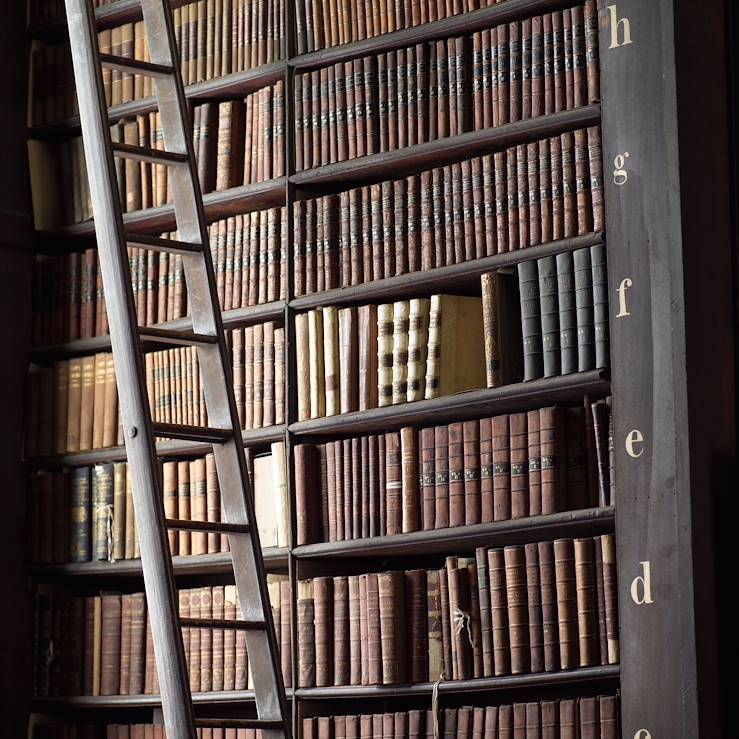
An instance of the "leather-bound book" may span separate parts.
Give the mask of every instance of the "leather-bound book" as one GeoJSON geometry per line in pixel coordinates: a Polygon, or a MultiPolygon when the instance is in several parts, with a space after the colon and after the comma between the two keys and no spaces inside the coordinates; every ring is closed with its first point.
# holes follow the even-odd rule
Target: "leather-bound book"
{"type": "Polygon", "coordinates": [[[314,610],[315,648],[315,658],[316,674],[315,683],[318,688],[333,684],[333,649],[334,643],[333,612],[333,580],[329,577],[316,577],[313,581],[314,610]]]}
{"type": "MultiPolygon", "coordinates": [[[[223,650],[224,650],[223,681],[223,690],[233,690],[235,686],[236,631],[232,629],[224,629],[223,650]]],[[[234,585],[226,585],[224,588],[224,620],[235,620],[237,612],[236,595],[236,590],[234,585]]]]}
{"type": "Polygon", "coordinates": [[[275,378],[274,374],[275,366],[275,325],[272,321],[263,323],[263,380],[261,426],[270,426],[275,424],[275,378]]]}
{"type": "MultiPolygon", "coordinates": [[[[379,585],[379,575],[375,573],[368,573],[366,582],[367,602],[367,652],[368,684],[373,685],[383,683],[385,653],[383,647],[382,624],[379,585]]],[[[390,602],[390,614],[391,622],[385,621],[386,630],[392,623],[393,594],[392,589],[389,594],[390,602]]],[[[388,664],[392,671],[393,665],[388,664]]],[[[392,655],[387,655],[389,661],[392,655]]]]}
{"type": "Polygon", "coordinates": [[[420,470],[421,500],[421,530],[430,530],[435,528],[435,444],[434,440],[435,432],[434,428],[425,428],[420,430],[419,436],[420,444],[420,470]]]}
{"type": "Polygon", "coordinates": [[[562,193],[563,201],[563,234],[565,238],[573,237],[578,234],[577,219],[575,152],[574,134],[570,133],[561,134],[562,193]]]}
{"type": "Polygon", "coordinates": [[[100,353],[93,356],[93,401],[92,430],[91,428],[92,438],[90,448],[101,448],[103,444],[104,408],[105,383],[106,363],[106,354],[100,353]]]}
{"type": "MultiPolygon", "coordinates": [[[[265,324],[255,324],[253,330],[253,428],[260,428],[264,426],[265,365],[264,366],[265,352],[265,324]]],[[[320,331],[317,334],[319,343],[323,339],[320,331]]],[[[310,326],[310,313],[309,315],[309,328],[310,326]]]]}
{"type": "Polygon", "coordinates": [[[497,237],[497,206],[495,188],[495,172],[494,157],[491,153],[481,157],[482,179],[482,190],[481,194],[483,214],[483,231],[485,246],[485,255],[490,256],[494,255],[498,252],[497,237]]]}
{"type": "MultiPolygon", "coordinates": [[[[343,675],[343,684],[360,685],[362,664],[361,656],[362,644],[361,614],[362,604],[360,593],[360,575],[354,575],[343,578],[346,582],[346,603],[347,613],[344,619],[346,625],[341,635],[344,641],[340,644],[336,636],[339,619],[335,611],[334,673],[335,677],[335,683],[339,685],[339,675],[343,675]]],[[[340,578],[335,578],[334,589],[335,599],[341,591],[341,586],[337,586],[336,580],[340,578]]],[[[366,629],[366,613],[365,615],[365,631],[366,629]]]]}
{"type": "Polygon", "coordinates": [[[593,538],[594,554],[594,570],[595,592],[597,611],[598,664],[608,664],[608,646],[606,622],[605,591],[603,564],[603,557],[602,542],[600,537],[597,536],[593,538]]]}
{"type": "Polygon", "coordinates": [[[493,521],[508,520],[511,516],[511,482],[510,449],[510,428],[508,414],[492,418],[492,451],[493,473],[493,521]]]}
{"type": "Polygon", "coordinates": [[[390,432],[385,435],[385,448],[386,460],[385,464],[386,474],[385,488],[386,492],[385,527],[385,532],[389,535],[402,533],[402,517],[403,509],[402,486],[402,457],[401,436],[399,432],[390,432]]]}
{"type": "Polygon", "coordinates": [[[305,420],[311,417],[311,398],[310,375],[308,321],[308,313],[295,315],[295,326],[296,346],[301,348],[296,352],[297,374],[298,420],[305,420]]]}
{"type": "Polygon", "coordinates": [[[364,489],[364,485],[362,477],[362,458],[361,439],[354,436],[351,440],[351,475],[352,511],[352,538],[356,539],[362,537],[362,526],[363,520],[366,516],[365,496],[363,495],[364,489]]]}
{"type": "Polygon", "coordinates": [[[572,539],[560,539],[554,541],[555,568],[559,633],[560,669],[572,669],[579,666],[578,633],[577,599],[575,573],[574,545],[572,539]]]}
{"type": "Polygon", "coordinates": [[[483,321],[485,348],[485,360],[487,387],[495,387],[520,380],[522,376],[521,359],[521,337],[516,294],[515,279],[498,272],[490,272],[481,275],[483,321]]]}
{"type": "Polygon", "coordinates": [[[296,524],[296,544],[300,546],[318,541],[317,525],[320,521],[318,516],[317,481],[316,448],[307,444],[295,445],[294,452],[295,468],[296,524]]]}
{"type": "Polygon", "coordinates": [[[125,559],[126,499],[127,475],[127,463],[123,462],[113,464],[113,515],[112,540],[111,553],[113,561],[125,559]]]}
{"type": "Polygon", "coordinates": [[[601,231],[605,228],[603,185],[603,169],[602,156],[601,133],[599,125],[587,129],[587,139],[589,171],[589,186],[592,209],[592,226],[594,231],[601,231]]]}
{"type": "MultiPolygon", "coordinates": [[[[189,462],[183,461],[177,463],[177,509],[178,513],[177,518],[184,520],[191,520],[189,462]]],[[[178,531],[178,554],[191,554],[191,531],[178,531]]]]}
{"type": "Polygon", "coordinates": [[[560,137],[554,137],[549,140],[550,156],[552,225],[552,240],[557,240],[565,237],[564,220],[564,214],[562,154],[562,143],[560,137]]]}
{"type": "Polygon", "coordinates": [[[351,261],[352,257],[351,240],[351,217],[352,203],[356,211],[358,189],[349,190],[339,194],[339,218],[340,222],[339,231],[339,285],[342,287],[348,287],[351,283],[351,261]]]}
{"type": "Polygon", "coordinates": [[[545,669],[543,636],[541,575],[539,561],[539,550],[536,543],[531,543],[524,546],[526,577],[529,640],[530,656],[530,672],[540,672],[545,669]]]}
{"type": "Polygon", "coordinates": [[[442,181],[443,193],[443,212],[444,234],[443,245],[439,243],[439,248],[443,247],[444,258],[437,259],[438,264],[449,265],[454,264],[456,260],[454,225],[454,179],[451,165],[447,165],[443,169],[442,181]]]}
{"type": "Polygon", "coordinates": [[[421,256],[420,233],[420,177],[415,174],[407,178],[407,225],[406,242],[405,247],[407,251],[407,264],[408,270],[412,272],[420,270],[421,256]]]}
{"type": "Polygon", "coordinates": [[[382,665],[382,684],[392,684],[407,681],[407,644],[406,640],[407,628],[404,580],[404,573],[397,571],[377,574],[378,583],[380,626],[382,665]]]}
{"type": "Polygon", "coordinates": [[[618,696],[597,696],[600,733],[601,739],[616,739],[620,736],[618,716],[618,696]]]}
{"type": "Polygon", "coordinates": [[[467,257],[465,253],[464,234],[463,180],[462,173],[462,169],[460,163],[455,163],[451,165],[452,181],[452,211],[453,233],[453,245],[454,263],[464,262],[467,257]]]}
{"type": "MultiPolygon", "coordinates": [[[[212,630],[212,655],[211,688],[214,692],[223,690],[224,680],[224,629],[221,628],[212,630]]],[[[225,618],[225,586],[221,585],[212,587],[212,618],[221,620],[225,618]]]]}
{"type": "Polygon", "coordinates": [[[426,373],[430,309],[430,300],[423,298],[417,298],[409,301],[408,355],[407,364],[407,401],[421,400],[424,396],[426,373]]]}
{"type": "Polygon", "coordinates": [[[365,98],[365,90],[363,70],[363,59],[355,59],[350,63],[353,69],[354,85],[354,109],[356,148],[356,157],[364,156],[367,152],[366,130],[367,130],[365,98]]]}
{"type": "Polygon", "coordinates": [[[316,229],[317,207],[317,200],[306,201],[305,222],[305,251],[306,293],[312,293],[316,291],[317,279],[317,261],[316,257],[317,247],[317,233],[316,229]]]}
{"type": "Polygon", "coordinates": [[[600,537],[601,543],[603,566],[603,577],[605,596],[605,614],[608,652],[608,664],[617,664],[619,660],[618,598],[616,564],[615,541],[613,534],[607,534],[600,537]]]}
{"type": "Polygon", "coordinates": [[[496,218],[496,233],[497,253],[503,253],[509,251],[508,204],[507,167],[506,163],[507,159],[506,152],[496,152],[493,157],[494,165],[495,200],[496,218]]]}
{"type": "Polygon", "coordinates": [[[567,374],[578,371],[577,357],[577,318],[575,302],[575,282],[573,262],[573,256],[571,252],[556,255],[557,281],[557,297],[559,309],[559,332],[560,364],[561,374],[567,374]]]}
{"type": "Polygon", "coordinates": [[[275,424],[281,424],[285,422],[285,331],[284,327],[274,328],[274,420],[275,424]]]}
{"type": "Polygon", "coordinates": [[[416,428],[404,427],[400,432],[401,453],[400,451],[401,477],[402,533],[416,531],[421,528],[421,520],[418,465],[418,442],[416,428]]]}
{"type": "Polygon", "coordinates": [[[453,677],[455,668],[454,631],[454,625],[451,618],[450,598],[449,589],[449,579],[447,567],[445,566],[438,571],[439,579],[439,596],[441,608],[441,630],[443,665],[444,675],[453,677]]]}
{"type": "Polygon", "coordinates": [[[495,739],[499,736],[498,731],[498,712],[499,710],[497,706],[486,706],[484,709],[484,718],[483,739],[495,739]]]}
{"type": "Polygon", "coordinates": [[[527,413],[527,450],[528,472],[528,515],[533,516],[542,514],[541,455],[540,428],[540,411],[536,409],[527,413]]]}
{"type": "MultiPolygon", "coordinates": [[[[366,438],[366,448],[364,439],[362,440],[363,492],[363,503],[366,497],[366,536],[374,537],[380,535],[381,528],[380,521],[380,500],[381,490],[380,475],[379,440],[377,436],[373,435],[366,438]]],[[[365,522],[363,519],[362,530],[364,536],[365,522]]]]}
{"type": "Polygon", "coordinates": [[[429,570],[426,574],[426,610],[427,614],[426,621],[427,626],[428,654],[427,658],[428,674],[423,678],[433,683],[439,678],[444,670],[444,661],[442,627],[442,608],[440,588],[440,573],[436,570],[429,570]]]}
{"type": "MultiPolygon", "coordinates": [[[[291,642],[292,624],[291,591],[289,579],[284,578],[279,581],[279,606],[280,618],[279,645],[281,668],[285,687],[292,687],[292,646],[291,642]]],[[[215,601],[215,587],[214,589],[214,603],[215,601]]]]}
{"type": "Polygon", "coordinates": [[[560,313],[558,301],[558,277],[557,262],[554,256],[549,256],[537,261],[539,285],[539,297],[542,327],[543,365],[543,377],[552,377],[561,374],[561,353],[564,354],[565,348],[560,349],[560,334],[562,330],[559,323],[560,313]]]}
{"type": "Polygon", "coordinates": [[[397,179],[392,184],[393,201],[392,214],[394,227],[391,248],[395,255],[394,266],[394,274],[398,275],[408,273],[407,232],[408,215],[406,210],[407,202],[406,188],[407,184],[406,179],[397,179]]]}
{"type": "MultiPolygon", "coordinates": [[[[358,642],[352,639],[350,634],[350,681],[352,685],[369,685],[369,644],[368,621],[369,616],[368,607],[368,574],[357,575],[359,633],[358,642]]],[[[352,626],[352,621],[350,621],[350,629],[352,626]]]]}
{"type": "Polygon", "coordinates": [[[517,242],[520,249],[530,245],[529,210],[528,173],[528,158],[526,145],[519,145],[514,148],[515,154],[515,163],[516,169],[515,173],[517,218],[518,228],[517,242]]]}
{"type": "Polygon", "coordinates": [[[505,580],[512,674],[520,674],[529,671],[530,663],[529,630],[528,617],[528,602],[525,551],[523,546],[512,546],[504,548],[505,580]]]}
{"type": "Polygon", "coordinates": [[[316,289],[319,293],[326,289],[325,279],[326,275],[325,266],[325,254],[324,250],[325,244],[324,222],[325,208],[325,198],[318,198],[315,200],[316,214],[316,240],[315,247],[316,289]]]}
{"type": "MultiPolygon", "coordinates": [[[[578,371],[585,371],[595,368],[595,329],[593,275],[591,260],[591,251],[587,249],[581,249],[573,252],[575,297],[577,328],[578,371]]],[[[607,312],[607,303],[601,300],[601,305],[606,307],[604,312],[601,306],[600,316],[607,312]]],[[[602,353],[607,355],[607,346],[602,346],[602,353]]],[[[601,290],[600,295],[605,298],[605,290],[601,290]]],[[[607,315],[605,320],[600,323],[607,325],[607,315]]],[[[604,362],[606,357],[601,357],[604,362]]],[[[603,330],[604,336],[607,331],[603,330]]]]}
{"type": "Polygon", "coordinates": [[[343,461],[342,469],[343,473],[343,483],[342,481],[343,500],[344,539],[353,539],[354,503],[353,472],[352,455],[352,439],[343,439],[341,442],[343,461]]]}
{"type": "Polygon", "coordinates": [[[604,243],[590,248],[592,276],[593,313],[594,365],[597,368],[610,366],[609,355],[608,301],[608,288],[606,262],[606,248],[604,243]]]}
{"type": "Polygon", "coordinates": [[[567,478],[566,473],[565,414],[562,408],[555,406],[540,409],[540,433],[542,514],[548,514],[564,510],[567,478]]]}
{"type": "MultiPolygon", "coordinates": [[[[201,692],[210,692],[212,689],[212,661],[213,657],[212,648],[214,633],[212,629],[200,629],[200,679],[199,688],[201,692]]],[[[200,587],[200,610],[199,617],[203,619],[209,619],[213,617],[212,608],[212,591],[210,587],[200,587]]]]}
{"type": "Polygon", "coordinates": [[[336,540],[343,540],[350,537],[350,532],[345,532],[344,502],[346,493],[344,479],[344,466],[343,441],[339,440],[333,443],[334,449],[334,467],[335,489],[336,527],[336,540]]]}
{"type": "Polygon", "coordinates": [[[113,463],[97,464],[92,469],[92,512],[93,560],[106,561],[110,559],[112,554],[111,548],[112,542],[111,532],[113,523],[113,463]]]}
{"type": "Polygon", "coordinates": [[[393,317],[394,309],[393,304],[382,304],[377,307],[377,367],[378,403],[380,407],[393,404],[393,381],[394,359],[393,355],[394,343],[394,322],[393,317]]]}
{"type": "Polygon", "coordinates": [[[579,107],[588,104],[588,92],[586,60],[586,49],[584,19],[582,6],[571,8],[572,63],[573,79],[573,107],[579,107]]]}
{"type": "MultiPolygon", "coordinates": [[[[335,450],[336,446],[335,442],[328,442],[325,446],[326,482],[327,512],[328,537],[325,541],[334,541],[338,540],[337,527],[337,494],[341,494],[340,487],[337,491],[337,463],[335,450]]],[[[298,485],[296,479],[296,497],[297,495],[298,485]]],[[[343,531],[343,519],[342,521],[342,533],[343,531]]]]}
{"type": "Polygon", "coordinates": [[[480,476],[480,423],[476,420],[463,423],[463,468],[465,525],[480,523],[481,519],[480,476]]]}
{"type": "MultiPolygon", "coordinates": [[[[220,506],[220,494],[214,456],[211,454],[205,456],[205,462],[206,470],[205,474],[206,480],[206,520],[210,522],[219,522],[221,519],[220,506]]],[[[221,538],[219,534],[215,533],[208,533],[207,538],[207,549],[208,553],[213,553],[221,551],[221,538]]]]}
{"type": "Polygon", "coordinates": [[[402,403],[406,401],[408,389],[408,352],[409,330],[409,316],[410,308],[409,301],[397,301],[392,305],[393,315],[392,324],[393,328],[392,341],[392,404],[402,403]]]}
{"type": "MultiPolygon", "coordinates": [[[[93,439],[94,417],[95,373],[95,356],[82,357],[81,364],[81,382],[79,412],[79,451],[84,451],[92,448],[93,439]]],[[[70,386],[73,381],[71,370],[72,359],[70,363],[70,386]]],[[[104,383],[104,375],[100,378],[104,383]]]]}
{"type": "Polygon", "coordinates": [[[559,701],[553,700],[542,701],[539,705],[540,709],[540,727],[542,739],[559,739],[559,722],[558,709],[559,701]]]}
{"type": "Polygon", "coordinates": [[[572,17],[571,10],[568,8],[562,11],[562,31],[564,55],[565,104],[563,108],[569,110],[574,108],[574,72],[572,38],[572,17]]]}
{"type": "Polygon", "coordinates": [[[70,546],[70,562],[83,562],[88,561],[92,558],[91,535],[92,505],[92,490],[90,472],[90,468],[80,467],[72,470],[70,510],[70,532],[69,536],[70,546]]]}
{"type": "Polygon", "coordinates": [[[340,388],[340,396],[339,411],[343,413],[359,410],[358,355],[358,338],[357,334],[358,328],[357,309],[352,307],[339,309],[338,314],[339,344],[339,364],[340,372],[337,376],[340,388]]]}
{"type": "Polygon", "coordinates": [[[472,79],[471,90],[473,103],[472,118],[473,130],[480,130],[485,127],[484,120],[483,87],[483,74],[482,47],[484,31],[479,31],[472,34],[472,79]]]}
{"type": "Polygon", "coordinates": [[[539,295],[539,284],[537,266],[536,261],[519,262],[518,270],[523,347],[524,373],[524,382],[542,377],[544,369],[543,362],[542,331],[541,311],[539,295]]]}
{"type": "MultiPolygon", "coordinates": [[[[539,191],[537,199],[538,205],[539,233],[539,243],[547,243],[552,240],[552,176],[550,160],[550,144],[549,139],[544,139],[538,142],[538,172],[537,172],[539,191]]],[[[530,170],[531,176],[531,152],[529,152],[530,170]]],[[[537,217],[532,214],[532,218],[537,217]]]]}
{"type": "MultiPolygon", "coordinates": [[[[484,188],[483,165],[481,157],[475,157],[469,163],[470,186],[469,190],[471,199],[467,201],[472,210],[469,214],[471,219],[471,232],[467,231],[474,242],[474,258],[483,258],[487,253],[485,223],[486,209],[484,188]]],[[[491,216],[493,200],[488,205],[490,209],[491,216]]],[[[466,224],[470,219],[466,218],[466,224]]]]}
{"type": "Polygon", "coordinates": [[[496,125],[500,125],[510,122],[510,102],[511,96],[510,73],[511,68],[509,38],[509,25],[503,24],[494,29],[497,39],[497,118],[496,125]]]}
{"type": "Polygon", "coordinates": [[[465,525],[465,494],[464,471],[464,449],[463,422],[448,424],[448,455],[449,495],[449,526],[455,526],[465,525]]]}
{"type": "Polygon", "coordinates": [[[449,477],[449,452],[448,448],[449,438],[449,426],[443,425],[435,427],[434,431],[435,443],[435,514],[434,519],[436,528],[447,528],[450,524],[449,477]]]}
{"type": "Polygon", "coordinates": [[[541,595],[542,625],[544,661],[544,670],[548,672],[560,669],[559,650],[559,629],[557,617],[557,597],[555,571],[554,551],[552,542],[541,542],[537,544],[538,551],[541,595]]]}
{"type": "Polygon", "coordinates": [[[425,570],[412,570],[405,573],[405,583],[406,615],[409,633],[408,646],[408,681],[413,682],[423,682],[427,680],[429,671],[428,658],[429,649],[427,599],[427,579],[425,570]]]}
{"type": "Polygon", "coordinates": [[[487,554],[485,548],[477,548],[475,552],[476,558],[476,569],[480,619],[480,632],[482,671],[481,675],[485,677],[493,677],[493,648],[490,591],[490,582],[488,568],[487,554]]]}
{"type": "MultiPolygon", "coordinates": [[[[127,658],[129,669],[129,678],[126,692],[123,693],[123,682],[121,678],[121,693],[132,695],[144,693],[144,679],[146,636],[146,623],[147,617],[145,593],[135,593],[128,596],[123,596],[128,598],[128,608],[130,615],[130,636],[128,648],[129,654],[127,658]]],[[[124,658],[122,653],[121,658],[123,664],[124,658]]],[[[120,646],[123,650],[123,640],[120,646]]]]}
{"type": "Polygon", "coordinates": [[[590,505],[588,473],[588,463],[586,441],[585,409],[580,407],[567,407],[565,411],[566,443],[565,471],[566,479],[566,500],[565,504],[567,508],[575,510],[586,508],[590,505]]]}
{"type": "Polygon", "coordinates": [[[334,306],[327,306],[321,309],[323,320],[323,336],[319,343],[323,348],[323,361],[325,396],[325,416],[337,415],[340,411],[339,395],[340,397],[339,344],[338,309],[334,306]]]}
{"type": "MultiPolygon", "coordinates": [[[[201,655],[202,657],[201,645],[204,635],[204,629],[191,628],[189,636],[189,668],[190,688],[192,692],[199,692],[201,679],[201,655]]],[[[191,617],[197,618],[201,617],[201,588],[189,588],[189,613],[191,617]]],[[[239,636],[237,633],[237,641],[239,636]]]]}
{"type": "Polygon", "coordinates": [[[314,581],[299,581],[297,589],[298,649],[298,685],[302,687],[312,687],[316,685],[316,645],[314,623],[314,581]]]}
{"type": "Polygon", "coordinates": [[[488,523],[494,520],[493,446],[492,433],[492,419],[487,418],[479,420],[479,453],[480,475],[480,522],[488,523]]]}
{"type": "Polygon", "coordinates": [[[566,88],[565,55],[563,24],[562,11],[556,11],[551,13],[552,33],[552,53],[553,85],[553,108],[552,112],[558,112],[566,109],[566,88]]]}
{"type": "Polygon", "coordinates": [[[598,627],[598,601],[596,585],[595,552],[593,538],[574,539],[574,555],[577,613],[580,666],[585,667],[600,664],[599,632],[598,627]]]}
{"type": "Polygon", "coordinates": [[[119,688],[121,661],[121,596],[117,594],[106,594],[101,596],[102,606],[102,622],[100,695],[114,695],[118,693],[119,688]]]}
{"type": "MultiPolygon", "coordinates": [[[[204,458],[199,458],[189,462],[191,521],[207,521],[206,468],[206,463],[204,458]]],[[[206,554],[208,550],[207,534],[203,532],[191,532],[191,554],[206,554]]]]}
{"type": "Polygon", "coordinates": [[[599,705],[597,697],[582,697],[577,701],[579,737],[583,739],[598,739],[601,735],[600,722],[598,712],[599,705]]]}
{"type": "Polygon", "coordinates": [[[350,646],[349,641],[349,583],[347,577],[333,577],[333,634],[332,638],[333,648],[331,652],[333,662],[332,669],[328,671],[333,677],[332,685],[349,685],[350,646]]]}
{"type": "Polygon", "coordinates": [[[609,410],[605,400],[600,400],[591,404],[593,439],[595,450],[595,460],[597,475],[597,501],[593,500],[592,503],[601,506],[610,505],[610,472],[608,456],[608,438],[609,410]]]}
{"type": "Polygon", "coordinates": [[[511,518],[520,518],[529,515],[528,465],[527,432],[527,413],[522,413],[510,414],[510,441],[511,501],[511,518]]]}
{"type": "Polygon", "coordinates": [[[576,739],[579,735],[577,701],[574,699],[559,700],[559,736],[563,739],[576,739]]]}
{"type": "Polygon", "coordinates": [[[490,582],[491,613],[494,675],[498,676],[511,673],[511,655],[508,625],[508,611],[504,554],[502,549],[491,549],[487,551],[488,561],[488,570],[490,582]]]}

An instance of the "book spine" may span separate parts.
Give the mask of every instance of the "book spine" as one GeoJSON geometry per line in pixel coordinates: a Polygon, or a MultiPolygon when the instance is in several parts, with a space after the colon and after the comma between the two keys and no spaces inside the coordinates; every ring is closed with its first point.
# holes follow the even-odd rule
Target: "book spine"
{"type": "Polygon", "coordinates": [[[543,373],[543,359],[541,317],[539,297],[539,286],[536,261],[529,261],[518,264],[518,274],[521,305],[521,312],[524,364],[524,382],[540,378],[543,373]]]}

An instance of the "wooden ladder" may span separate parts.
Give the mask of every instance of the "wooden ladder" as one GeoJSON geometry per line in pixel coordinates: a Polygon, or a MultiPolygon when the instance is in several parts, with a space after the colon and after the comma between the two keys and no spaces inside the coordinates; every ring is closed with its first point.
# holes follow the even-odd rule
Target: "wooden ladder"
{"type": "Polygon", "coordinates": [[[92,204],[128,460],[165,727],[168,739],[194,739],[197,727],[260,728],[266,739],[291,736],[275,635],[233,387],[228,350],[226,346],[192,140],[192,132],[180,70],[169,0],[140,0],[151,62],[100,54],[91,0],[65,0],[67,19],[92,204]],[[254,682],[257,719],[195,719],[182,637],[182,627],[243,629],[254,682]],[[241,610],[241,621],[180,618],[167,530],[222,532],[228,535],[235,582],[241,610]],[[155,445],[155,436],[212,443],[223,507],[225,524],[164,519],[161,473],[155,445]],[[152,422],[148,399],[141,340],[153,340],[161,344],[196,347],[210,428],[152,422]],[[180,331],[138,327],[127,252],[127,246],[181,255],[192,318],[192,330],[180,331]],[[114,162],[117,156],[167,166],[179,240],[125,233],[114,162]],[[164,151],[112,142],[101,67],[153,78],[165,145],[164,151]]]}

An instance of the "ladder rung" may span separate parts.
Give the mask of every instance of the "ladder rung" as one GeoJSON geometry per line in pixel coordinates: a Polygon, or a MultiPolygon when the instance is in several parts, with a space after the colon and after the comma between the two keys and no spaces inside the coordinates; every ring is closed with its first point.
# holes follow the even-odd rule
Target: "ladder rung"
{"type": "Polygon", "coordinates": [[[256,718],[250,719],[226,718],[198,718],[193,721],[196,728],[253,729],[280,729],[284,728],[283,722],[278,719],[260,719],[256,718]]]}
{"type": "Polygon", "coordinates": [[[203,249],[201,244],[157,237],[152,235],[134,234],[129,234],[126,239],[128,247],[143,248],[152,251],[185,255],[202,253],[203,249]]]}
{"type": "Polygon", "coordinates": [[[214,344],[218,342],[218,337],[209,335],[195,333],[188,330],[177,330],[161,328],[147,327],[138,327],[140,339],[147,339],[159,342],[165,344],[170,344],[178,346],[190,346],[202,344],[214,344]]]}
{"type": "Polygon", "coordinates": [[[101,53],[99,57],[102,66],[135,75],[143,75],[151,77],[167,77],[173,75],[173,69],[168,66],[109,54],[101,53]]]}
{"type": "Polygon", "coordinates": [[[159,437],[165,437],[189,441],[198,442],[225,443],[233,438],[233,431],[229,429],[213,428],[158,422],[153,423],[154,434],[159,437]]]}
{"type": "Polygon", "coordinates": [[[235,524],[223,522],[194,521],[190,520],[171,519],[165,519],[165,524],[168,529],[186,531],[209,532],[229,534],[245,534],[251,530],[247,524],[235,524]]]}
{"type": "Polygon", "coordinates": [[[257,631],[266,629],[266,623],[262,621],[231,620],[225,619],[191,618],[183,617],[179,619],[182,627],[209,629],[207,628],[219,628],[235,630],[250,630],[257,631]]]}
{"type": "Polygon", "coordinates": [[[187,154],[167,151],[118,142],[112,142],[113,153],[118,156],[150,163],[169,166],[186,164],[188,160],[187,154]]]}

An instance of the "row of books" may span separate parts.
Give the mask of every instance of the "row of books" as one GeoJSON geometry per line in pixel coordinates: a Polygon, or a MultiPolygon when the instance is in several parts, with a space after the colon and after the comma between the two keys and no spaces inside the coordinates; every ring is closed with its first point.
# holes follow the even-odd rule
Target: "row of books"
{"type": "MultiPolygon", "coordinates": [[[[180,66],[184,84],[189,85],[276,61],[286,57],[285,0],[199,0],[177,7],[173,13],[175,36],[180,55],[180,66]]],[[[72,117],[78,112],[71,58],[68,44],[38,46],[32,53],[32,125],[44,125],[72,117]]],[[[146,61],[150,59],[144,24],[140,21],[100,31],[98,41],[101,52],[146,61]]],[[[156,94],[152,78],[103,68],[103,80],[107,104],[111,106],[146,98],[156,94]]]]}
{"type": "Polygon", "coordinates": [[[435,295],[430,299],[420,298],[388,304],[343,308],[329,306],[295,315],[296,344],[307,349],[297,355],[298,420],[315,418],[444,395],[485,386],[485,374],[481,300],[475,297],[435,295]]]}
{"type": "Polygon", "coordinates": [[[618,725],[618,698],[614,695],[601,695],[593,697],[567,698],[507,704],[424,710],[414,710],[372,714],[320,716],[302,719],[302,739],[386,739],[390,736],[399,739],[507,739],[511,737],[533,739],[615,739],[619,736],[618,725]]]}
{"type": "MultiPolygon", "coordinates": [[[[27,458],[75,452],[122,445],[123,441],[119,418],[117,388],[112,353],[99,354],[58,361],[51,367],[32,365],[28,374],[26,429],[24,452],[27,458]]],[[[276,326],[273,321],[244,328],[226,331],[226,336],[230,346],[239,420],[244,430],[285,423],[284,328],[276,326]]],[[[208,425],[196,347],[183,347],[145,353],[145,367],[150,406],[153,420],[159,422],[208,425]]]]}
{"type": "Polygon", "coordinates": [[[300,170],[392,150],[486,128],[579,107],[599,99],[597,23],[586,36],[582,5],[475,33],[472,37],[458,37],[424,43],[336,64],[295,76],[295,167],[300,170]]]}
{"type": "MultiPolygon", "coordinates": [[[[31,476],[30,523],[30,557],[33,564],[99,561],[114,561],[140,558],[130,478],[127,462],[100,464],[56,472],[40,472],[31,476]]],[[[225,520],[213,454],[188,460],[164,462],[162,466],[164,512],[168,519],[217,522],[225,520]]],[[[290,543],[284,442],[273,442],[268,453],[254,454],[252,447],[245,450],[254,499],[261,547],[286,547],[290,543]]],[[[171,531],[168,536],[172,555],[197,555],[229,551],[228,535],[209,532],[171,531]]]]}
{"type": "MultiPolygon", "coordinates": [[[[210,244],[221,310],[231,310],[286,298],[286,208],[282,207],[234,216],[214,222],[209,227],[210,244]]],[[[82,252],[74,252],[61,256],[37,255],[34,270],[33,342],[36,346],[60,343],[106,334],[109,328],[96,249],[90,248],[82,252]]],[[[190,314],[181,256],[129,247],[129,261],[138,325],[147,326],[174,320],[190,314]]],[[[161,236],[175,238],[177,234],[173,232],[161,236]]]]}
{"type": "Polygon", "coordinates": [[[303,53],[373,37],[478,9],[505,0],[464,0],[454,3],[431,0],[405,0],[401,2],[358,0],[338,0],[335,8],[310,0],[299,0],[295,3],[297,52],[303,53]]]}
{"type": "MultiPolygon", "coordinates": [[[[202,192],[219,191],[284,175],[284,81],[280,80],[273,85],[262,88],[241,100],[198,104],[193,108],[193,144],[202,192]]],[[[63,203],[64,220],[69,224],[92,219],[92,208],[81,136],[48,147],[60,175],[56,195],[63,203]]],[[[122,210],[127,212],[156,207],[172,202],[167,166],[128,158],[118,160],[116,170],[122,210]]],[[[113,124],[111,128],[111,139],[116,142],[162,150],[165,145],[159,112],[152,112],[113,124]]]]}
{"type": "Polygon", "coordinates": [[[418,429],[405,427],[401,431],[295,447],[297,544],[347,540],[483,523],[610,504],[609,415],[605,401],[597,401],[590,407],[547,407],[526,412],[418,429]]]}
{"type": "Polygon", "coordinates": [[[606,264],[606,245],[600,244],[591,247],[518,264],[518,273],[523,341],[524,380],[556,376],[610,366],[609,347],[608,284],[606,264]]]}
{"type": "MultiPolygon", "coordinates": [[[[157,694],[159,690],[144,593],[123,594],[106,592],[100,595],[82,597],[40,594],[36,598],[36,646],[34,664],[34,691],[36,696],[157,694]]],[[[248,689],[252,685],[243,630],[233,629],[184,627],[183,636],[192,692],[248,689]]],[[[179,614],[183,618],[240,620],[241,616],[235,585],[219,585],[179,590],[179,614]]],[[[268,589],[284,673],[290,679],[290,591],[287,576],[268,575],[268,589]]]]}
{"type": "Polygon", "coordinates": [[[433,682],[439,679],[463,679],[556,671],[618,662],[618,626],[614,535],[604,535],[591,538],[558,540],[494,549],[478,548],[474,558],[450,556],[440,570],[397,571],[319,578],[298,582],[297,596],[299,686],[362,685],[433,682]]]}
{"type": "Polygon", "coordinates": [[[438,168],[395,181],[388,181],[294,204],[294,295],[301,295],[458,263],[604,229],[600,127],[588,128],[438,168]]]}
{"type": "MultiPolygon", "coordinates": [[[[61,724],[45,723],[35,725],[32,739],[166,739],[166,732],[163,724],[109,724],[105,725],[81,724],[61,724]]],[[[195,732],[196,739],[263,739],[263,733],[261,729],[232,728],[234,729],[196,727],[195,732]]]]}

